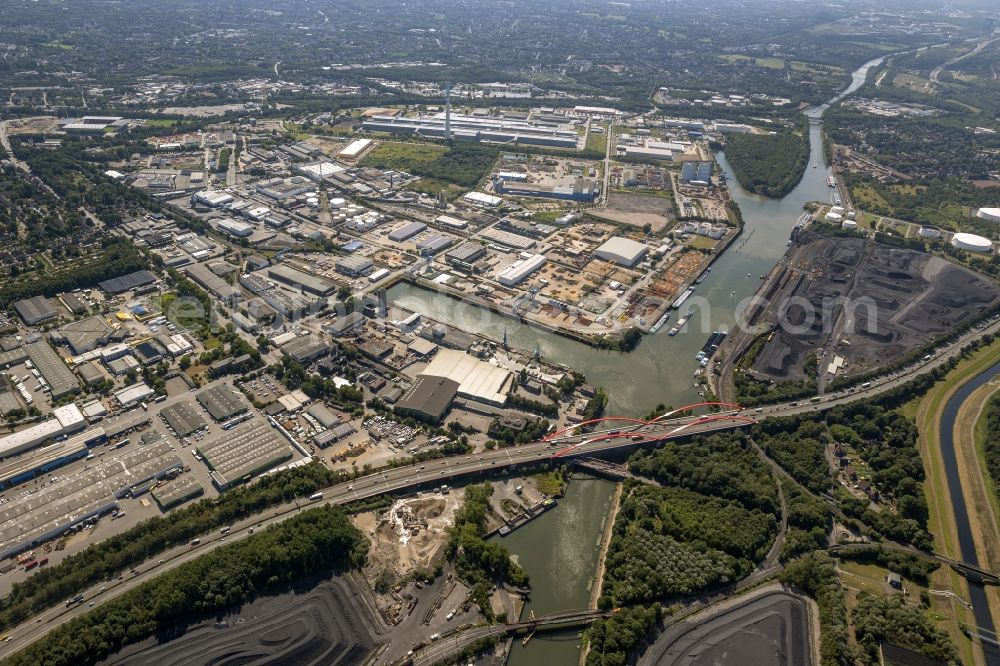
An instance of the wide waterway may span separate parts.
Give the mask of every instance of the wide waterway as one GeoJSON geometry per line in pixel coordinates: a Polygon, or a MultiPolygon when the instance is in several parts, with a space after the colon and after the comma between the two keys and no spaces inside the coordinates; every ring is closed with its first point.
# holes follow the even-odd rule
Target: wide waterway
{"type": "MultiPolygon", "coordinates": [[[[979,565],[975,542],[962,487],[955,450],[954,433],[958,411],[972,393],[1000,374],[1000,363],[997,363],[962,386],[946,403],[940,422],[940,444],[959,543],[959,558],[973,565],[979,565]]],[[[996,643],[995,626],[983,584],[969,580],[968,585],[973,614],[980,633],[988,639],[982,642],[986,664],[990,666],[1000,666],[1000,648],[996,643]]]]}
{"type": "MultiPolygon", "coordinates": [[[[638,417],[661,403],[675,407],[700,401],[692,377],[699,364],[694,358],[714,329],[730,329],[759,285],[761,276],[769,272],[785,251],[790,233],[807,201],[830,201],[833,191],[826,182],[832,173],[825,161],[819,123],[810,124],[810,162],[799,185],[782,199],[770,199],[749,193],[740,186],[722,152],[716,157],[726,176],[732,196],[740,208],[745,224],[743,234],[712,264],[712,271],[688,302],[697,312],[684,331],[672,337],[666,334],[669,325],[663,326],[658,334],[646,336],[631,354],[598,350],[581,343],[479,308],[443,294],[400,282],[388,291],[389,300],[435,319],[501,341],[506,327],[509,344],[530,352],[537,346],[544,358],[583,372],[591,383],[604,387],[609,397],[608,414],[638,417]]],[[[855,71],[851,85],[842,95],[855,91],[864,81],[869,68],[880,63],[878,58],[855,71]]],[[[820,117],[826,104],[806,112],[809,117],[820,117]]]]}
{"type": "MultiPolygon", "coordinates": [[[[532,593],[522,613],[524,619],[531,610],[538,616],[557,611],[587,607],[597,565],[605,520],[611,520],[609,513],[614,484],[608,481],[592,479],[570,481],[566,494],[554,508],[505,537],[495,537],[511,551],[530,577],[532,593]]],[[[580,647],[579,628],[568,631],[541,633],[532,638],[525,647],[519,639],[514,641],[509,661],[510,666],[551,666],[577,663],[580,647]]]]}

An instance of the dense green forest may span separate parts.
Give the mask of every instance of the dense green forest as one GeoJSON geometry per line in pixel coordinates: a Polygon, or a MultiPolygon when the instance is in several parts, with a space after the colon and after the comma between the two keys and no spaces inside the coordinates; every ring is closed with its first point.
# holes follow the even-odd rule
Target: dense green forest
{"type": "Polygon", "coordinates": [[[144,521],[126,532],[109,538],[66,558],[58,564],[43,568],[23,582],[15,584],[0,606],[0,629],[14,626],[42,610],[62,602],[87,587],[112,578],[142,562],[173,547],[185,544],[192,538],[297,497],[303,497],[338,480],[338,474],[319,464],[309,465],[262,477],[254,485],[235,488],[216,499],[204,499],[159,517],[144,521]]]}
{"type": "Polygon", "coordinates": [[[491,619],[493,615],[489,600],[490,589],[495,585],[505,583],[520,587],[526,586],[528,582],[527,575],[511,558],[506,548],[498,543],[486,540],[489,499],[493,490],[492,485],[488,483],[470,485],[465,488],[463,505],[456,513],[448,545],[448,557],[454,560],[458,575],[472,587],[472,596],[484,614],[491,619]]]}
{"type": "Polygon", "coordinates": [[[811,496],[788,479],[782,478],[781,483],[788,510],[788,527],[780,556],[781,560],[786,561],[797,556],[826,546],[828,533],[831,527],[831,510],[821,499],[811,496]]]}
{"type": "Polygon", "coordinates": [[[798,481],[815,493],[828,491],[832,483],[832,477],[824,454],[826,446],[830,440],[825,424],[815,417],[807,416],[782,419],[767,419],[752,428],[752,435],[754,439],[772,459],[776,461],[798,481]]]}
{"type": "Polygon", "coordinates": [[[820,633],[820,653],[822,666],[843,666],[849,663],[849,654],[847,612],[844,599],[844,594],[836,567],[836,560],[824,551],[819,551],[789,563],[779,576],[781,582],[807,594],[816,600],[819,611],[819,621],[822,629],[820,633]]]}
{"type": "Polygon", "coordinates": [[[733,134],[726,138],[725,155],[742,187],[751,192],[774,198],[780,198],[789,193],[800,181],[808,164],[809,154],[808,127],[803,120],[795,133],[787,131],[776,134],[733,134]]]}
{"type": "Polygon", "coordinates": [[[862,592],[851,614],[851,622],[854,628],[854,634],[862,653],[860,657],[863,663],[873,666],[881,664],[878,647],[880,642],[888,641],[945,663],[957,663],[957,651],[946,633],[931,622],[925,609],[907,604],[901,596],[877,596],[862,592]]]}
{"type": "Polygon", "coordinates": [[[622,609],[608,618],[595,621],[586,631],[588,647],[585,666],[622,666],[628,663],[631,655],[636,651],[640,644],[649,639],[663,619],[663,609],[659,603],[648,606],[637,606],[622,609]]]}
{"type": "Polygon", "coordinates": [[[917,430],[914,422],[900,413],[881,406],[861,401],[832,409],[826,416],[833,439],[854,449],[872,470],[872,482],[884,499],[891,502],[894,510],[873,510],[866,501],[851,499],[840,500],[841,508],[845,513],[861,520],[886,537],[908,543],[925,550],[932,549],[933,541],[927,530],[929,511],[922,484],[925,474],[917,446],[917,430]]]}
{"type": "Polygon", "coordinates": [[[96,662],[130,643],[140,640],[156,631],[198,619],[201,614],[218,611],[249,601],[262,592],[305,576],[325,571],[341,572],[359,566],[365,561],[368,543],[339,508],[319,507],[304,512],[255,534],[185,563],[61,626],[13,657],[7,662],[13,666],[44,664],[54,666],[96,662]]]}
{"type": "Polygon", "coordinates": [[[683,597],[738,581],[750,573],[755,563],[764,557],[776,534],[777,491],[769,469],[737,433],[697,439],[683,444],[669,443],[660,450],[636,452],[628,463],[632,472],[655,479],[666,487],[660,488],[631,482],[616,518],[609,547],[601,607],[608,607],[683,597]]]}
{"type": "Polygon", "coordinates": [[[757,508],[766,513],[775,514],[779,512],[776,489],[768,468],[752,450],[739,433],[726,433],[681,444],[669,443],[657,450],[642,450],[630,457],[628,465],[631,472],[657,480],[665,486],[677,486],[707,495],[735,500],[748,509],[757,508]]]}
{"type": "Polygon", "coordinates": [[[993,489],[995,494],[1000,486],[1000,394],[994,394],[989,401],[985,414],[983,444],[986,467],[993,481],[993,489]]]}

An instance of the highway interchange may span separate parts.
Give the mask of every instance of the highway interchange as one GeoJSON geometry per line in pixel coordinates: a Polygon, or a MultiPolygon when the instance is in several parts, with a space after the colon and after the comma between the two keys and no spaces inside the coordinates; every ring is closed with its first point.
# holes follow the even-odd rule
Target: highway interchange
{"type": "Polygon", "coordinates": [[[44,636],[62,624],[196,557],[285,519],[304,509],[324,505],[340,505],[389,493],[399,493],[420,488],[432,489],[447,481],[478,475],[496,473],[518,466],[581,456],[595,456],[629,449],[649,443],[743,427],[768,418],[793,415],[828,409],[856,401],[875,397],[936,369],[959,355],[962,348],[982,336],[1000,331],[1000,321],[995,316],[987,326],[972,330],[918,363],[865,385],[821,397],[819,402],[796,401],[753,409],[736,410],[717,414],[671,418],[578,434],[567,432],[548,441],[434,460],[383,470],[323,489],[321,498],[315,501],[302,498],[233,524],[226,534],[216,532],[202,536],[199,545],[175,547],[125,573],[116,580],[100,583],[82,591],[83,601],[68,608],[62,605],[48,609],[33,619],[9,630],[0,644],[0,659],[6,658],[44,636]]]}

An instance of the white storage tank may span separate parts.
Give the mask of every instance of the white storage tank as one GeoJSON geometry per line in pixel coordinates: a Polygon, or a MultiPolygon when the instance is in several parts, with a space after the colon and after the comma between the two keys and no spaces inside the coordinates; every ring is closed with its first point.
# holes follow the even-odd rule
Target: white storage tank
{"type": "Polygon", "coordinates": [[[918,233],[920,237],[934,239],[941,238],[941,231],[935,227],[929,226],[921,226],[918,233]]]}
{"type": "Polygon", "coordinates": [[[843,219],[842,215],[839,213],[831,211],[826,214],[825,217],[826,221],[838,223],[842,221],[843,219]]]}
{"type": "Polygon", "coordinates": [[[957,248],[971,252],[986,253],[992,253],[992,242],[988,239],[978,235],[967,233],[956,233],[952,239],[952,245],[957,248]]]}
{"type": "Polygon", "coordinates": [[[342,198],[332,198],[329,200],[329,204],[332,209],[338,209],[343,208],[346,204],[346,200],[342,198]]]}
{"type": "Polygon", "coordinates": [[[855,230],[858,226],[856,221],[848,219],[849,220],[844,220],[842,224],[842,228],[851,230],[855,230]]]}

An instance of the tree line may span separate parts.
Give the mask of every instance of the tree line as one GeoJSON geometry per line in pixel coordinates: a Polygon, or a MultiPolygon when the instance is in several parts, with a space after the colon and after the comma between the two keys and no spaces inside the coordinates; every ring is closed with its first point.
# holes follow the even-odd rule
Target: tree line
{"type": "Polygon", "coordinates": [[[368,542],[338,507],[317,507],[183,564],[62,625],[11,658],[8,663],[14,666],[34,664],[66,665],[95,662],[157,631],[196,620],[202,615],[250,601],[261,593],[318,571],[342,572],[363,565],[368,549],[368,542]]]}
{"type": "Polygon", "coordinates": [[[790,192],[800,181],[807,166],[809,155],[808,124],[803,120],[797,127],[797,131],[785,131],[775,134],[733,134],[726,138],[725,154],[741,186],[748,191],[773,198],[781,198],[790,192]]]}

